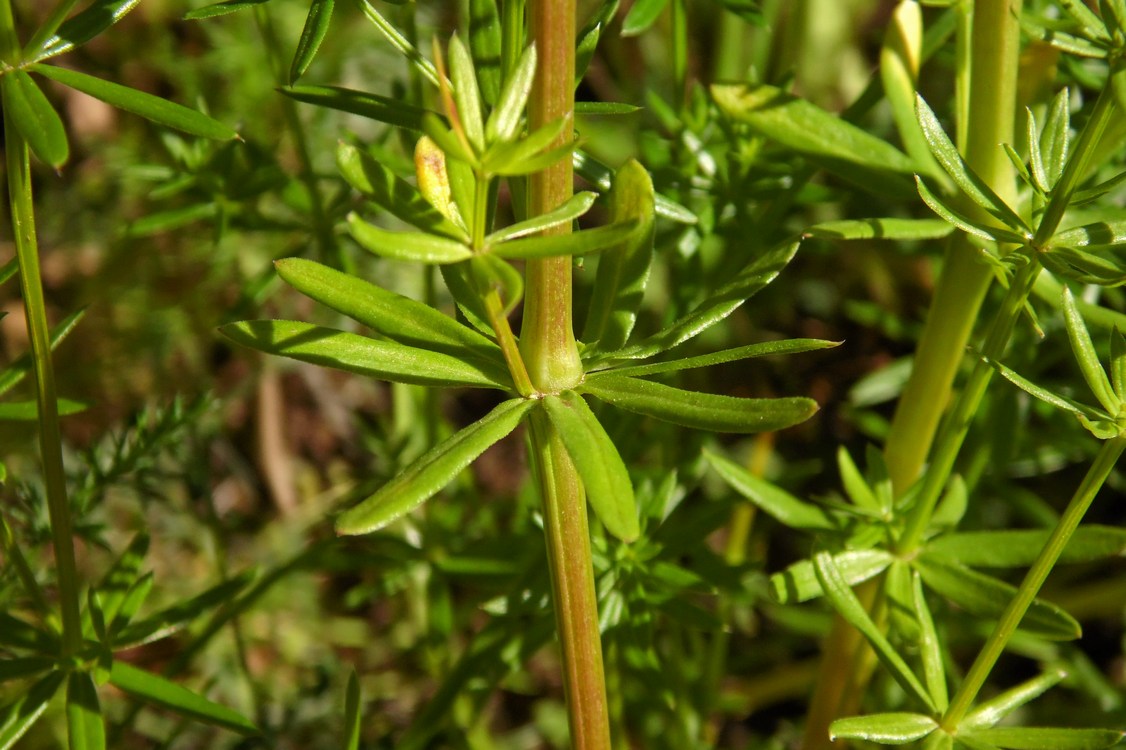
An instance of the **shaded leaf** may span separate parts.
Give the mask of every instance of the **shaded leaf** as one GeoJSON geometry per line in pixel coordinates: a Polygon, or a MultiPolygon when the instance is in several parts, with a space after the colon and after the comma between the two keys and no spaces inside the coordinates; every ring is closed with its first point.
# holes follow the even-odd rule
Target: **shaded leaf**
{"type": "Polygon", "coordinates": [[[193,10],[184,15],[184,20],[200,20],[225,15],[243,10],[269,2],[269,0],[225,0],[224,2],[216,3],[193,10]]]}
{"type": "MultiPolygon", "coordinates": [[[[939,558],[946,562],[958,562],[969,567],[1017,567],[1031,565],[1049,538],[1050,530],[1014,530],[959,532],[941,535],[927,544],[924,555],[939,558]]],[[[1126,528],[1095,525],[1085,525],[1077,528],[1060,555],[1059,563],[1089,562],[1108,557],[1123,555],[1126,550],[1126,528]]]]}
{"type": "Polygon", "coordinates": [[[718,432],[749,433],[779,430],[805,421],[820,408],[813,400],[801,397],[775,398],[771,399],[741,398],[689,391],[650,381],[607,373],[590,373],[578,390],[594,395],[601,400],[626,410],[684,426],[718,432]]]}
{"type": "Polygon", "coordinates": [[[236,343],[268,353],[391,381],[425,385],[453,385],[506,387],[477,365],[440,353],[295,321],[259,320],[229,324],[220,328],[221,332],[236,343]]]}
{"type": "Polygon", "coordinates": [[[456,433],[423,455],[373,495],[341,515],[336,522],[336,533],[344,535],[366,534],[379,529],[409,512],[442,489],[489,447],[512,432],[536,402],[532,400],[512,399],[501,404],[480,420],[456,433]]]}
{"type": "Polygon", "coordinates": [[[210,610],[220,605],[225,605],[233,601],[235,596],[249,584],[254,576],[253,570],[249,570],[220,582],[197,595],[180,601],[124,628],[112,637],[112,646],[117,649],[136,646],[165,637],[181,629],[210,610]]]}
{"type": "Polygon", "coordinates": [[[572,391],[566,391],[557,396],[548,394],[543,400],[544,407],[573,461],[586,489],[589,502],[608,531],[624,541],[633,541],[640,533],[637,507],[628,471],[613,442],[581,396],[572,391]]]}
{"type": "Polygon", "coordinates": [[[258,730],[253,723],[234,710],[213,702],[171,681],[118,660],[114,660],[108,681],[121,690],[142,701],[168,709],[182,716],[206,723],[222,727],[244,734],[256,734],[258,730]]]}
{"type": "Polygon", "coordinates": [[[469,30],[469,45],[475,65],[478,83],[484,102],[489,105],[496,105],[500,94],[501,80],[502,30],[496,0],[469,0],[468,10],[469,30]]]}
{"type": "Polygon", "coordinates": [[[220,122],[200,112],[138,90],[71,70],[51,65],[36,64],[31,67],[33,71],[73,89],[80,91],[120,109],[136,114],[158,124],[201,137],[220,140],[227,140],[239,137],[236,131],[220,122]]]}
{"type": "Polygon", "coordinates": [[[790,340],[771,341],[734,348],[697,356],[633,366],[613,367],[611,371],[613,375],[635,377],[679,371],[759,357],[799,353],[835,347],[842,343],[813,339],[788,339],[790,340]]]}
{"type": "Polygon", "coordinates": [[[43,93],[27,73],[22,70],[12,70],[0,80],[3,97],[3,107],[6,121],[12,124],[37,158],[55,168],[62,166],[69,158],[69,148],[65,128],[60,118],[43,93]]]}
{"type": "Polygon", "coordinates": [[[329,28],[333,13],[335,0],[312,0],[306,20],[302,31],[288,75],[287,83],[291,85],[305,73],[315,56],[329,28]]]}
{"type": "Polygon", "coordinates": [[[0,683],[12,680],[25,679],[53,668],[57,665],[56,658],[37,656],[35,657],[25,657],[7,658],[0,660],[0,683]]]}
{"type": "Polygon", "coordinates": [[[95,0],[88,7],[62,23],[55,34],[45,41],[40,50],[26,50],[25,59],[29,62],[36,62],[68,51],[89,41],[117,22],[139,4],[140,0],[95,0]]]}
{"type": "Polygon", "coordinates": [[[101,714],[97,693],[90,674],[86,672],[76,671],[69,674],[67,688],[66,710],[69,746],[70,750],[103,750],[106,746],[105,724],[101,714]]]}
{"type": "Polygon", "coordinates": [[[337,86],[311,85],[296,85],[279,88],[280,93],[301,102],[358,115],[366,118],[415,131],[423,131],[423,118],[429,111],[408,103],[402,100],[385,97],[375,94],[337,86]]]}
{"type": "Polygon", "coordinates": [[[1099,750],[1116,745],[1126,733],[1117,730],[1101,729],[1030,728],[1022,727],[996,727],[967,733],[967,737],[976,740],[983,740],[995,746],[1009,750],[1099,750]]]}
{"type": "Polygon", "coordinates": [[[354,668],[350,671],[346,690],[345,705],[345,718],[344,722],[345,734],[344,741],[342,746],[344,750],[360,750],[360,744],[362,736],[362,694],[357,674],[354,668]]]}
{"type": "Polygon", "coordinates": [[[595,116],[626,115],[641,111],[642,107],[622,102],[610,102],[576,101],[574,111],[577,116],[595,116]]]}
{"type": "Polygon", "coordinates": [[[52,672],[35,683],[0,711],[0,750],[8,750],[13,747],[41,716],[67,677],[62,670],[52,672]]]}
{"type": "MultiPolygon", "coordinates": [[[[24,380],[31,371],[33,365],[30,353],[21,356],[7,365],[0,374],[0,394],[5,393],[24,380]]],[[[85,307],[69,315],[51,330],[50,341],[51,349],[54,350],[76,327],[85,314],[85,307]]]]}
{"type": "Polygon", "coordinates": [[[860,739],[890,745],[906,744],[924,738],[938,728],[937,722],[929,716],[918,714],[902,713],[882,713],[838,719],[832,722],[829,729],[831,740],[844,739],[860,739]]]}
{"type": "MultiPolygon", "coordinates": [[[[583,150],[579,149],[573,151],[572,159],[575,172],[584,179],[595,185],[604,192],[611,189],[614,175],[614,170],[599,161],[583,150]]],[[[689,209],[675,202],[658,193],[655,197],[655,210],[658,215],[673,221],[684,224],[696,224],[698,220],[695,214],[689,209]]]]}
{"type": "Polygon", "coordinates": [[[633,4],[623,21],[621,35],[627,37],[639,35],[652,26],[668,3],[668,0],[637,0],[633,4]]]}
{"type": "Polygon", "coordinates": [[[706,450],[705,457],[725,481],[734,489],[753,503],[760,509],[786,526],[797,529],[825,531],[835,530],[840,526],[829,513],[820,507],[803,501],[755,475],[728,459],[706,450]]]}

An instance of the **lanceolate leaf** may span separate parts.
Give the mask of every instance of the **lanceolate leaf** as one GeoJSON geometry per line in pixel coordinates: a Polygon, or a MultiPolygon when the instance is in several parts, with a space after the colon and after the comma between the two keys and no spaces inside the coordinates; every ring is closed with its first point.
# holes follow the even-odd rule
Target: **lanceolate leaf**
{"type": "Polygon", "coordinates": [[[852,182],[864,190],[901,195],[910,194],[910,184],[906,177],[919,171],[922,167],[893,146],[811,103],[769,85],[716,84],[711,87],[713,97],[721,109],[735,119],[751,126],[755,131],[795,151],[821,167],[852,182]]]}
{"type": "Polygon", "coordinates": [[[652,260],[655,217],[655,202],[652,181],[647,171],[634,159],[618,169],[609,197],[612,221],[638,220],[640,229],[634,236],[602,254],[600,258],[583,336],[584,341],[595,343],[603,352],[619,349],[625,345],[632,330],[643,298],[652,260]]]}
{"type": "MultiPolygon", "coordinates": [[[[815,572],[812,561],[804,559],[771,576],[770,581],[772,596],[780,603],[802,602],[817,598],[824,594],[815,572]]],[[[888,551],[877,549],[861,549],[842,552],[835,555],[834,560],[843,577],[850,586],[869,579],[885,570],[890,565],[894,558],[888,551]]],[[[762,489],[760,484],[758,490],[760,494],[762,489]]]]}
{"type": "Polygon", "coordinates": [[[834,720],[830,726],[830,738],[835,741],[837,739],[858,739],[890,745],[907,744],[925,737],[938,728],[937,722],[929,716],[911,713],[882,713],[863,716],[850,717],[834,720]]]}
{"type": "Polygon", "coordinates": [[[496,0],[470,0],[468,7],[469,11],[469,45],[476,68],[478,82],[484,102],[489,105],[496,105],[501,87],[502,30],[496,0]]]}
{"type": "MultiPolygon", "coordinates": [[[[1050,530],[1014,530],[946,533],[928,543],[923,555],[972,567],[1015,567],[1031,565],[1050,536],[1050,530]]],[[[1077,529],[1062,552],[1059,563],[1072,563],[1093,561],[1126,553],[1126,528],[1094,525],[1086,525],[1077,529]]]]}
{"type": "Polygon", "coordinates": [[[394,99],[366,92],[335,86],[305,85],[297,85],[278,89],[285,95],[298,101],[354,114],[380,122],[417,131],[423,131],[422,119],[428,111],[398,99],[394,99]]]}
{"type": "Polygon", "coordinates": [[[558,432],[579,473],[591,504],[601,521],[613,535],[626,541],[633,541],[640,533],[637,508],[629,475],[616,447],[581,396],[571,390],[557,396],[549,395],[543,399],[545,409],[552,423],[558,432]]]}
{"type": "Polygon", "coordinates": [[[830,221],[816,224],[805,232],[803,236],[811,238],[845,240],[857,240],[880,239],[902,241],[936,239],[944,237],[951,233],[952,227],[946,221],[934,219],[871,218],[867,219],[844,220],[830,221]]]}
{"type": "Polygon", "coordinates": [[[169,635],[181,629],[208,611],[232,601],[255,577],[252,569],[222,581],[197,595],[180,601],[141,620],[130,624],[112,636],[112,645],[117,649],[138,646],[169,635]]]}
{"type": "Polygon", "coordinates": [[[1115,245],[1126,242],[1126,219],[1117,221],[1104,221],[1085,225],[1065,230],[1054,235],[1049,243],[1054,246],[1081,247],[1092,245],[1115,245]]]}
{"type": "MultiPolygon", "coordinates": [[[[34,421],[38,419],[38,406],[36,401],[20,401],[0,403],[0,420],[25,421],[34,421]]],[[[67,416],[80,413],[88,409],[86,404],[68,399],[61,398],[56,401],[59,416],[67,416]]]]}
{"type": "Polygon", "coordinates": [[[185,20],[200,20],[229,14],[269,2],[269,0],[224,0],[226,1],[205,6],[189,12],[184,16],[185,20]]]}
{"type": "Polygon", "coordinates": [[[398,343],[442,352],[457,356],[471,355],[503,363],[498,346],[477,332],[429,306],[310,260],[291,258],[275,262],[278,273],[285,281],[304,294],[358,321],[398,343]]]}
{"type": "Polygon", "coordinates": [[[623,409],[689,427],[719,432],[746,433],[773,431],[792,426],[806,420],[818,410],[817,403],[808,398],[796,397],[769,399],[740,398],[689,391],[650,381],[611,374],[590,373],[579,391],[592,394],[601,400],[623,409]]]}
{"type": "Polygon", "coordinates": [[[924,680],[929,694],[935,702],[936,708],[945,713],[949,702],[941,642],[922,587],[921,579],[917,573],[912,572],[914,614],[918,625],[920,655],[924,673],[924,680]]]}
{"type": "Polygon", "coordinates": [[[30,62],[36,62],[68,51],[89,41],[117,22],[139,4],[140,0],[96,0],[82,11],[62,23],[55,34],[45,42],[40,50],[28,49],[25,58],[30,62]]]}
{"type": "Polygon", "coordinates": [[[998,723],[1016,709],[1035,699],[1060,682],[1067,676],[1063,670],[1052,670],[1044,673],[1002,693],[991,699],[980,704],[965,717],[958,729],[969,729],[990,727],[998,723]]]}
{"type": "Polygon", "coordinates": [[[138,580],[149,542],[147,534],[142,533],[136,535],[128,547],[104,576],[97,588],[103,611],[107,622],[112,623],[129,590],[138,580]]]}
{"type": "Polygon", "coordinates": [[[161,125],[201,137],[220,140],[228,140],[238,137],[235,130],[200,112],[137,90],[75,71],[51,65],[35,64],[31,68],[34,72],[108,103],[115,107],[138,115],[161,125]]]}
{"type": "Polygon", "coordinates": [[[336,523],[337,533],[344,535],[366,534],[375,531],[409,512],[442,489],[489,447],[512,432],[536,402],[524,399],[512,399],[501,404],[482,419],[458,432],[426,453],[376,493],[340,516],[336,523]]]}
{"type": "Polygon", "coordinates": [[[52,672],[39,680],[0,711],[0,750],[9,750],[31,727],[40,717],[67,677],[62,670],[52,672]]]}
{"type": "Polygon", "coordinates": [[[354,668],[349,675],[346,691],[344,728],[344,742],[342,747],[346,750],[360,750],[360,745],[362,734],[362,696],[358,678],[354,668]]]}
{"type": "Polygon", "coordinates": [[[436,208],[412,185],[368,154],[352,145],[342,143],[337,150],[337,164],[344,178],[355,188],[366,195],[377,204],[398,218],[428,233],[438,234],[464,242],[469,242],[469,237],[465,230],[455,224],[436,208]]]}
{"type": "Polygon", "coordinates": [[[973,220],[930,191],[922,179],[916,176],[916,185],[919,195],[929,208],[949,223],[975,237],[989,241],[996,241],[1022,244],[1026,241],[1027,237],[1004,228],[987,225],[973,220]]]}
{"type": "Polygon", "coordinates": [[[420,262],[430,264],[454,263],[469,259],[472,255],[470,249],[460,241],[438,235],[414,232],[397,232],[384,230],[361,219],[353,212],[348,217],[349,228],[354,239],[364,248],[380,256],[395,260],[420,262]]]}
{"type": "Polygon", "coordinates": [[[603,251],[635,235],[639,229],[636,221],[626,221],[592,229],[582,230],[566,234],[555,234],[546,236],[524,237],[488,246],[488,251],[503,258],[524,259],[560,256],[579,256],[603,251]]]}
{"type": "MultiPolygon", "coordinates": [[[[18,384],[23,381],[32,368],[32,362],[30,353],[22,356],[9,364],[0,374],[0,394],[5,393],[18,384]]],[[[75,328],[86,312],[84,308],[75,312],[68,316],[51,331],[51,349],[55,349],[75,328]]]]}
{"type": "Polygon", "coordinates": [[[967,733],[967,737],[974,740],[982,740],[1006,750],[1099,750],[1117,745],[1124,735],[1122,731],[1106,729],[1028,728],[1024,727],[996,727],[967,733]]]}
{"type": "Polygon", "coordinates": [[[508,388],[478,366],[444,354],[301,322],[278,320],[259,320],[229,324],[219,329],[225,336],[242,345],[269,353],[390,381],[426,385],[458,385],[508,388]]]}
{"type": "Polygon", "coordinates": [[[487,246],[493,246],[564,224],[572,222],[587,212],[593,204],[597,196],[594,192],[582,191],[573,196],[563,204],[552,210],[527,220],[510,225],[487,236],[485,242],[487,246]]]}
{"type": "Polygon", "coordinates": [[[638,0],[632,6],[623,21],[621,35],[627,37],[641,34],[653,24],[667,5],[669,0],[638,0]]]}
{"type": "Polygon", "coordinates": [[[732,488],[751,501],[760,509],[787,526],[796,529],[823,531],[838,529],[838,524],[828,512],[818,506],[800,500],[770,483],[756,476],[737,464],[717,454],[705,451],[705,456],[720,475],[732,488]]]}
{"type": "Polygon", "coordinates": [[[1075,303],[1070,289],[1065,286],[1062,299],[1066,326],[1073,351],[1085,380],[1103,408],[1111,415],[1117,415],[1122,402],[1114,392],[1107,375],[1099,360],[1085,323],[1075,303]]]}
{"type": "MultiPolygon", "coordinates": [[[[611,188],[614,176],[614,171],[581,149],[573,151],[573,165],[576,173],[598,187],[601,191],[607,191],[611,188]]],[[[698,220],[691,210],[658,194],[655,198],[655,210],[658,215],[673,221],[684,224],[695,224],[698,220]]]]}
{"type": "Polygon", "coordinates": [[[110,673],[109,680],[114,686],[138,699],[165,708],[188,718],[226,728],[244,734],[255,734],[258,730],[254,724],[234,710],[213,702],[173,682],[119,660],[114,660],[110,673]]]}
{"type": "Polygon", "coordinates": [[[457,114],[469,142],[479,152],[483,149],[485,144],[480,92],[477,81],[476,71],[470,53],[456,34],[451,39],[448,50],[453,93],[457,108],[457,114]]]}
{"type": "Polygon", "coordinates": [[[794,256],[800,243],[794,242],[776,248],[752,262],[739,273],[735,279],[725,285],[691,312],[664,330],[638,343],[617,351],[600,355],[591,362],[592,366],[603,360],[618,360],[648,358],[686,341],[727,317],[745,301],[773,281],[794,256]]]}
{"type": "Polygon", "coordinates": [[[66,703],[66,710],[69,745],[70,750],[103,750],[106,745],[105,726],[93,680],[88,672],[75,671],[68,676],[66,703]]]}
{"type": "Polygon", "coordinates": [[[511,77],[506,83],[498,101],[486,124],[486,135],[490,142],[497,141],[508,142],[516,136],[531,89],[534,80],[537,57],[535,47],[530,45],[523,53],[511,77]]]}
{"type": "Polygon", "coordinates": [[[291,85],[304,74],[314,58],[329,28],[333,12],[335,0],[312,0],[303,30],[290,69],[287,82],[291,85]]]}
{"type": "Polygon", "coordinates": [[[43,93],[27,73],[22,70],[9,71],[1,80],[5,120],[11,123],[23,138],[32,152],[42,161],[57,168],[63,165],[69,157],[69,147],[63,123],[43,93]]]}
{"type": "MultiPolygon", "coordinates": [[[[1016,588],[1000,580],[955,563],[947,563],[929,558],[919,557],[912,563],[928,587],[957,603],[973,614],[988,617],[999,617],[1016,593],[1016,588]]],[[[1021,629],[1052,640],[1072,640],[1081,637],[1081,628],[1078,622],[1059,607],[1039,599],[1034,599],[1021,623],[1021,629]]]]}
{"type": "Polygon", "coordinates": [[[772,341],[724,350],[714,353],[650,364],[624,367],[614,367],[612,371],[614,375],[635,377],[679,371],[765,356],[800,353],[838,346],[842,342],[834,342],[815,339],[789,339],[791,340],[772,341]]]}

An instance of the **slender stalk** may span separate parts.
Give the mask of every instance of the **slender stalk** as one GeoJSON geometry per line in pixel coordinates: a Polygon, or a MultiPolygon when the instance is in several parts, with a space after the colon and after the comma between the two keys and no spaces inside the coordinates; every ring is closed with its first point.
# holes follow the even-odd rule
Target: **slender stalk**
{"type": "MultiPolygon", "coordinates": [[[[540,411],[531,419],[531,444],[544,501],[544,518],[558,635],[560,641],[572,744],[574,750],[610,750],[611,738],[584,490],[576,470],[556,430],[540,411]]],[[[531,261],[527,267],[525,308],[520,347],[532,383],[540,393],[556,392],[579,383],[583,373],[572,325],[571,258],[563,257],[531,261]]],[[[528,108],[531,129],[563,117],[568,124],[573,120],[574,98],[573,85],[576,0],[536,0],[529,4],[531,33],[538,50],[537,78],[528,108]]],[[[537,216],[565,202],[574,193],[571,160],[565,159],[529,179],[528,215],[537,216]]],[[[570,142],[573,128],[566,126],[560,142],[570,142]]],[[[561,233],[570,231],[568,224],[554,230],[561,233]]]]}
{"type": "MultiPolygon", "coordinates": [[[[30,337],[38,407],[39,441],[58,579],[62,626],[62,656],[67,657],[78,653],[82,642],[78,577],[72,535],[73,531],[63,463],[56,389],[44,295],[40,272],[31,180],[29,148],[9,116],[9,107],[4,107],[4,130],[8,189],[15,244],[20,268],[20,280],[26,323],[30,337]]],[[[2,30],[11,34],[12,17],[9,3],[0,3],[0,24],[8,26],[2,30]]]]}
{"type": "Polygon", "coordinates": [[[1121,435],[1105,442],[1046,543],[1022,582],[1016,595],[1005,610],[950,703],[940,723],[949,732],[953,732],[964,717],[1032,602],[1058,560],[1061,553],[1120,457],[1126,448],[1126,436],[1121,435]]]}

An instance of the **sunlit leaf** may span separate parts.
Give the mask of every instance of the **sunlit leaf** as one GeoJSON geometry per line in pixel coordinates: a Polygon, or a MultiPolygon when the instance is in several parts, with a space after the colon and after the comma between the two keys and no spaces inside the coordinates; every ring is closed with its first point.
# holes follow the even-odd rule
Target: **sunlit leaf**
{"type": "Polygon", "coordinates": [[[0,79],[0,89],[3,95],[3,107],[6,121],[11,123],[37,158],[50,165],[57,168],[63,165],[69,157],[69,148],[65,128],[59,116],[38,86],[24,70],[13,70],[0,79]]]}
{"type": "Polygon", "coordinates": [[[221,16],[236,12],[269,2],[269,0],[225,0],[224,2],[216,3],[190,11],[184,15],[184,20],[199,20],[221,16]]]}
{"type": "Polygon", "coordinates": [[[819,223],[805,231],[804,236],[810,238],[844,240],[857,240],[880,239],[902,241],[936,239],[948,236],[952,230],[951,224],[943,220],[931,219],[873,218],[869,219],[839,220],[819,223]]]}
{"type": "Polygon", "coordinates": [[[486,246],[493,246],[564,224],[568,224],[586,213],[593,204],[597,196],[592,192],[582,190],[554,209],[524,221],[518,222],[488,235],[485,239],[486,246]]]}
{"type": "Polygon", "coordinates": [[[916,178],[916,186],[919,195],[930,209],[954,226],[979,239],[1017,244],[1024,244],[1028,237],[1000,227],[991,226],[973,220],[941,198],[932,192],[921,178],[916,178]]]}
{"type": "Polygon", "coordinates": [[[1063,308],[1066,326],[1071,345],[1084,378],[1099,402],[1110,415],[1116,415],[1123,403],[1115,394],[1107,375],[1100,362],[1083,318],[1075,304],[1073,296],[1069,288],[1065,286],[1062,297],[1063,308]]]}
{"type": "Polygon", "coordinates": [[[469,45],[476,68],[477,78],[483,101],[489,105],[496,105],[500,96],[501,81],[502,31],[496,0],[469,0],[468,8],[469,34],[469,45]]]}
{"type": "Polygon", "coordinates": [[[717,454],[707,451],[704,455],[719,474],[730,486],[753,503],[760,509],[788,527],[809,530],[835,530],[840,526],[829,513],[820,507],[801,500],[770,483],[756,476],[741,466],[717,454]]]}
{"type": "MultiPolygon", "coordinates": [[[[927,543],[924,554],[948,561],[955,561],[970,567],[1017,567],[1031,565],[1050,536],[1050,529],[957,532],[941,535],[927,543]]],[[[1089,562],[1126,553],[1126,528],[1095,525],[1085,525],[1077,528],[1060,555],[1059,563],[1089,562]]]]}
{"type": "Polygon", "coordinates": [[[337,533],[344,535],[366,534],[379,529],[409,512],[442,489],[489,447],[512,432],[536,402],[524,399],[512,399],[501,404],[480,420],[456,433],[423,455],[373,495],[341,515],[336,522],[337,533]]]}
{"type": "Polygon", "coordinates": [[[960,729],[970,729],[990,727],[998,723],[1016,709],[1035,699],[1060,682],[1066,677],[1066,673],[1059,669],[1048,671],[999,694],[993,698],[981,703],[968,713],[959,726],[960,729]]]}
{"type": "MultiPolygon", "coordinates": [[[[34,401],[15,401],[0,403],[0,421],[35,421],[39,419],[38,403],[34,401]]],[[[87,404],[64,398],[59,398],[56,405],[57,411],[60,416],[68,416],[81,413],[88,408],[87,404]]]]}
{"type": "Polygon", "coordinates": [[[806,420],[818,410],[818,405],[811,399],[800,397],[766,399],[733,397],[684,390],[652,381],[616,375],[611,373],[590,373],[579,389],[620,408],[684,426],[718,432],[749,433],[780,430],[806,420]]]}
{"type": "MultiPolygon", "coordinates": [[[[693,369],[759,357],[800,353],[834,347],[842,343],[815,339],[788,339],[790,340],[771,341],[734,348],[697,356],[639,365],[612,368],[613,375],[637,377],[693,369]]],[[[592,369],[592,373],[599,370],[592,369]]]]}
{"type": "Polygon", "coordinates": [[[31,68],[34,72],[103,101],[115,107],[138,115],[158,124],[201,137],[220,140],[228,140],[238,137],[237,131],[200,112],[138,90],[71,70],[51,65],[35,64],[31,68]]]}
{"type": "Polygon", "coordinates": [[[377,255],[398,261],[412,261],[430,264],[453,263],[469,259],[472,255],[471,250],[460,241],[439,235],[415,232],[400,232],[383,229],[367,222],[352,212],[347,218],[350,231],[353,237],[361,246],[377,255]]]}
{"type": "Polygon", "coordinates": [[[330,26],[334,8],[335,0],[312,0],[306,19],[288,75],[287,83],[291,85],[305,73],[315,56],[330,26]]]}
{"type": "Polygon", "coordinates": [[[537,58],[534,45],[525,49],[513,73],[506,82],[495,107],[486,124],[486,136],[489,141],[509,142],[516,136],[531,89],[534,80],[537,58]]]}
{"type": "MultiPolygon", "coordinates": [[[[613,182],[614,172],[611,168],[602,163],[583,150],[578,149],[573,151],[573,156],[572,160],[575,171],[579,176],[595,185],[604,192],[610,190],[613,182]]],[[[659,193],[655,198],[655,210],[658,215],[673,221],[684,224],[696,224],[698,220],[695,214],[684,206],[674,202],[659,193]]]]}
{"type": "Polygon", "coordinates": [[[66,710],[69,746],[70,750],[103,750],[106,746],[105,724],[102,715],[94,683],[89,673],[78,671],[71,673],[68,678],[66,702],[66,710]]]}
{"type": "Polygon", "coordinates": [[[22,692],[13,701],[0,710],[0,750],[8,750],[14,746],[42,715],[66,678],[66,673],[60,670],[47,675],[22,692]]]}
{"type": "Polygon", "coordinates": [[[234,710],[213,702],[167,679],[140,669],[120,660],[114,660],[109,679],[110,683],[124,692],[142,701],[165,708],[182,716],[245,734],[256,734],[258,730],[253,723],[234,710]]]}
{"type": "Polygon", "coordinates": [[[489,245],[488,251],[500,257],[515,259],[526,259],[565,256],[579,256],[603,251],[631,238],[639,232],[638,221],[626,221],[600,227],[576,231],[566,234],[554,234],[543,236],[524,237],[489,245]]]}
{"type": "Polygon", "coordinates": [[[929,694],[933,699],[938,710],[945,713],[949,703],[942,649],[942,643],[937,631],[930,609],[927,603],[919,575],[914,571],[912,578],[914,613],[918,625],[920,654],[924,675],[924,680],[929,694]]]}
{"type": "MultiPolygon", "coordinates": [[[[811,560],[802,560],[771,576],[771,592],[775,600],[782,604],[807,601],[823,596],[823,591],[817,577],[811,560]]],[[[834,560],[844,580],[850,585],[855,585],[871,578],[886,570],[895,558],[888,552],[880,549],[856,549],[834,554],[834,560]]],[[[764,497],[764,483],[759,480],[749,488],[757,497],[764,497]]],[[[709,453],[709,460],[714,457],[709,453]]],[[[731,472],[731,465],[726,470],[731,472]]]]}
{"type": "Polygon", "coordinates": [[[637,507],[629,474],[613,442],[582,397],[572,391],[566,391],[558,396],[548,395],[543,400],[544,407],[573,461],[586,489],[588,499],[599,518],[611,534],[627,542],[636,539],[640,532],[637,507]]]}
{"type": "Polygon", "coordinates": [[[838,719],[832,722],[829,729],[831,740],[844,739],[860,739],[890,745],[901,745],[922,739],[938,728],[937,722],[929,716],[910,713],[881,713],[838,719]]]}
{"type": "Polygon", "coordinates": [[[456,34],[451,39],[448,52],[453,93],[457,108],[457,115],[471,145],[479,152],[483,150],[485,145],[485,134],[480,95],[475,67],[469,51],[456,34]]]}
{"type": "Polygon", "coordinates": [[[507,388],[478,365],[444,354],[296,321],[260,320],[228,324],[219,329],[223,334],[240,345],[268,353],[385,380],[424,385],[454,385],[496,387],[507,388]]]}
{"type": "Polygon", "coordinates": [[[68,51],[89,41],[116,23],[138,5],[141,0],[95,0],[89,6],[65,21],[59,26],[57,32],[44,42],[39,50],[34,50],[29,47],[25,52],[25,59],[29,62],[37,62],[68,51]]]}
{"type": "Polygon", "coordinates": [[[1006,750],[1099,750],[1117,745],[1126,733],[1110,729],[1074,729],[1052,728],[995,727],[967,733],[966,737],[977,740],[982,740],[1006,750]]]}

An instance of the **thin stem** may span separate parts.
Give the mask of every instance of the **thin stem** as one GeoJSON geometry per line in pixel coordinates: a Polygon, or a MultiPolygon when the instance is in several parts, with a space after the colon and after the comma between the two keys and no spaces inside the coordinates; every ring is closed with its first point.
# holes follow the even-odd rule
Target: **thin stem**
{"type": "Polygon", "coordinates": [[[532,383],[515,337],[503,310],[503,306],[498,291],[491,287],[482,295],[490,323],[493,329],[517,391],[521,396],[531,397],[537,393],[532,383]]]}
{"type": "Polygon", "coordinates": [[[940,723],[948,731],[953,732],[964,717],[1032,602],[1040,590],[1063,550],[1126,447],[1126,437],[1121,435],[1105,442],[1046,543],[1022,582],[1016,595],[1005,610],[952,700],[940,723]]]}
{"type": "MultiPolygon", "coordinates": [[[[26,322],[30,337],[37,396],[40,449],[58,578],[62,625],[62,656],[67,657],[78,653],[82,642],[78,578],[72,535],[73,529],[63,464],[56,390],[45,302],[40,272],[31,180],[29,149],[10,117],[10,107],[4,106],[5,151],[10,205],[26,322]]],[[[0,2],[0,24],[11,23],[10,5],[0,2]]],[[[0,34],[11,35],[11,26],[0,30],[0,34]]]]}
{"type": "Polygon", "coordinates": [[[544,414],[537,409],[530,421],[532,447],[544,503],[544,522],[558,635],[561,647],[564,676],[564,689],[568,708],[572,747],[576,750],[610,750],[610,729],[588,526],[584,491],[574,466],[559,436],[544,414]]]}

